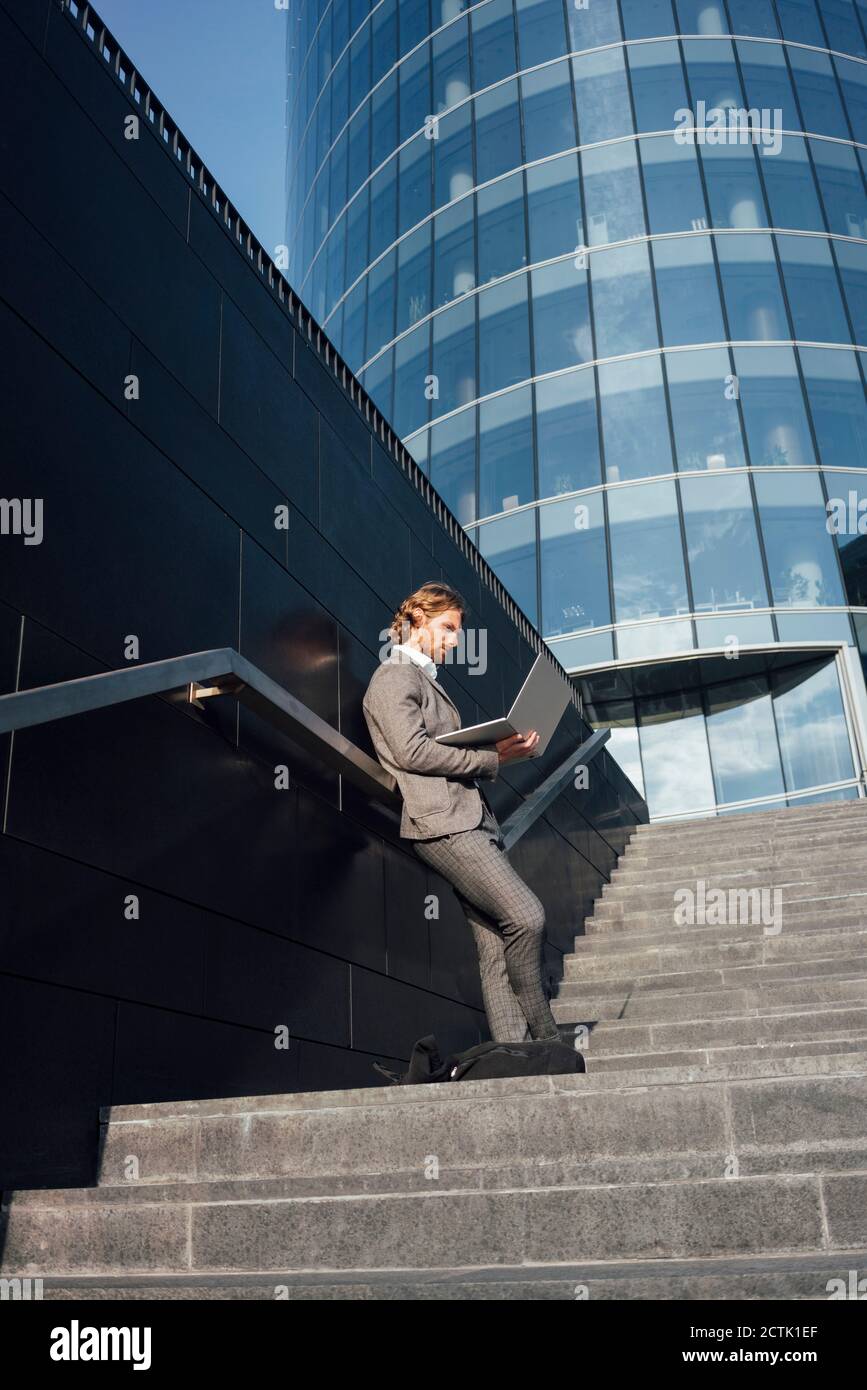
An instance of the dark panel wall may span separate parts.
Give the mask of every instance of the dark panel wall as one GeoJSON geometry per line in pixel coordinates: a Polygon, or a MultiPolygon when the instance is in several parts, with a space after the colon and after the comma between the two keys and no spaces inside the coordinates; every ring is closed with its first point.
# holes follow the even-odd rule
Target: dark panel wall
{"type": "MultiPolygon", "coordinates": [[[[0,415],[4,429],[1,496],[44,499],[43,543],[0,535],[0,694],[124,666],[131,635],[143,662],[230,644],[370,752],[360,702],[393,610],[412,587],[432,577],[454,582],[470,603],[466,626],[488,631],[488,670],[482,677],[451,667],[440,674],[466,722],[500,713],[533,659],[531,647],[231,238],[148,127],[129,142],[122,123],[134,108],[101,59],[52,0],[0,0],[0,79],[6,100],[0,132],[0,415]],[[289,533],[273,526],[278,506],[289,507],[289,533]],[[139,381],[137,399],[124,390],[130,373],[139,381]]],[[[0,845],[1,1188],[92,1181],[99,1104],[375,1084],[374,1059],[399,1066],[417,1036],[433,1030],[446,1048],[467,1046],[486,1036],[471,935],[453,895],[399,841],[396,816],[371,803],[252,714],[224,699],[197,710],[166,697],[0,737],[3,817],[0,845]],[[425,894],[440,893],[441,920],[426,920],[425,894]],[[275,789],[274,766],[289,767],[289,789],[275,789]],[[274,1047],[279,1027],[289,1029],[289,1049],[274,1047]]],[[[565,794],[513,854],[548,909],[548,957],[553,976],[635,821],[646,818],[643,802],[607,754],[595,762],[590,790],[565,794]]],[[[506,772],[489,793],[502,817],[586,732],[571,708],[543,764],[506,772]]]]}

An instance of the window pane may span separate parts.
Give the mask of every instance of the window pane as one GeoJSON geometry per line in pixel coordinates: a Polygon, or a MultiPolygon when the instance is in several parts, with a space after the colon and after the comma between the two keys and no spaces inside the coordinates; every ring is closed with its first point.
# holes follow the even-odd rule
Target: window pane
{"type": "Polygon", "coordinates": [[[539,496],[544,497],[595,486],[601,481],[595,383],[593,369],[561,375],[536,383],[537,442],[539,463],[539,496]]]}
{"type": "MultiPolygon", "coordinates": [[[[675,42],[636,45],[626,48],[636,114],[637,130],[642,131],[672,130],[676,124],[675,111],[688,107],[689,103],[678,47],[675,42]]],[[[645,0],[639,0],[643,12],[645,0]]]]}
{"type": "Polygon", "coordinates": [[[631,141],[584,151],[582,161],[587,218],[587,245],[596,245],[642,236],[645,229],[635,143],[631,141]]]}
{"type": "Polygon", "coordinates": [[[649,271],[647,244],[637,244],[594,253],[591,258],[591,278],[596,335],[596,349],[598,357],[606,357],[658,347],[656,320],[649,271]]]}
{"type": "Polygon", "coordinates": [[[854,139],[867,143],[867,69],[863,63],[858,63],[842,57],[835,57],[833,63],[839,77],[854,139]]]}
{"type": "Polygon", "coordinates": [[[532,161],[571,147],[577,143],[573,111],[569,62],[565,60],[526,75],[521,80],[526,160],[532,161]]]}
{"type": "Polygon", "coordinates": [[[825,465],[867,468],[867,407],[863,385],[854,353],[802,348],[799,349],[821,460],[825,465]]]}
{"type": "Polygon", "coordinates": [[[454,105],[469,95],[470,86],[467,20],[463,18],[451,24],[432,39],[433,67],[433,113],[437,114],[454,105]]]}
{"type": "Polygon", "coordinates": [[[693,650],[694,645],[690,620],[678,620],[665,622],[649,622],[632,626],[621,627],[617,631],[617,642],[618,658],[624,660],[655,656],[660,654],[693,650]]]}
{"type": "Polygon", "coordinates": [[[782,145],[779,153],[772,157],[763,157],[762,168],[771,211],[771,224],[777,227],[789,227],[815,231],[825,231],[819,199],[809,162],[805,141],[798,135],[786,134],[782,137],[782,145]]]}
{"type": "Polygon", "coordinates": [[[769,606],[763,573],[748,474],[730,473],[711,476],[683,478],[680,483],[686,533],[687,553],[692,583],[694,612],[712,613],[725,608],[747,609],[769,606]]]}
{"type": "Polygon", "coordinates": [[[770,692],[767,676],[757,675],[734,682],[710,686],[707,691],[707,730],[718,802],[733,802],[777,794],[785,790],[784,786],[770,692]]]}
{"type": "Polygon", "coordinates": [[[432,209],[432,167],[431,162],[433,141],[425,139],[423,135],[417,135],[399,154],[398,234],[401,235],[429,215],[432,209]]]}
{"type": "MultiPolygon", "coordinates": [[[[771,112],[771,122],[789,130],[798,130],[802,126],[782,46],[776,44],[756,43],[740,40],[736,46],[741,65],[748,107],[771,112]]],[[[763,156],[763,165],[768,158],[763,156]]]]}
{"type": "Polygon", "coordinates": [[[527,278],[522,274],[483,291],[479,297],[479,353],[480,371],[479,394],[484,395],[530,378],[529,325],[527,299],[527,278]]]}
{"type": "Polygon", "coordinates": [[[823,665],[814,667],[807,677],[801,667],[775,673],[771,677],[775,712],[787,789],[792,790],[844,780],[853,776],[854,771],[835,661],[826,661],[823,665]]]}
{"type": "Polygon", "coordinates": [[[598,369],[606,477],[610,483],[670,472],[673,468],[660,360],[656,355],[623,362],[604,364],[598,369]]]}
{"type": "Polygon", "coordinates": [[[434,218],[434,304],[437,308],[474,288],[475,280],[474,220],[472,198],[464,198],[434,218]]]}
{"type": "Polygon", "coordinates": [[[466,104],[440,119],[438,138],[432,141],[434,153],[435,187],[435,207],[439,207],[459,197],[473,186],[472,146],[471,138],[470,105],[466,104]]]}
{"type": "Polygon", "coordinates": [[[475,410],[471,409],[433,426],[430,432],[430,476],[431,482],[461,524],[465,525],[476,518],[475,493],[475,410]]]}
{"type": "Polygon", "coordinates": [[[651,234],[688,230],[700,230],[707,227],[707,215],[695,148],[687,144],[678,144],[665,136],[643,139],[639,141],[651,234]]]}
{"type": "Polygon", "coordinates": [[[631,108],[622,49],[618,48],[590,54],[572,59],[578,121],[578,132],[581,145],[632,133],[631,108]]]}
{"type": "Polygon", "coordinates": [[[848,343],[851,339],[829,245],[824,239],[798,236],[778,236],[777,242],[796,338],[824,342],[848,343]]]}
{"type": "Polygon", "coordinates": [[[672,9],[671,0],[621,0],[624,34],[627,39],[634,39],[675,34],[677,30],[672,9]]]}
{"type": "Polygon", "coordinates": [[[370,107],[368,102],[351,120],[349,131],[348,183],[347,196],[351,197],[361,186],[370,174],[370,107]]]}
{"type": "Polygon", "coordinates": [[[692,811],[700,811],[713,807],[715,800],[703,710],[700,692],[696,689],[637,701],[640,743],[647,799],[653,814],[661,816],[692,811]]]}
{"type": "Polygon", "coordinates": [[[596,0],[586,8],[580,9],[573,5],[566,5],[570,49],[577,52],[620,40],[621,33],[616,0],[596,0]]]}
{"type": "Polygon", "coordinates": [[[429,0],[402,0],[400,7],[400,35],[399,56],[405,55],[425,37],[431,28],[429,0]]]}
{"type": "Polygon", "coordinates": [[[520,64],[523,69],[560,56],[566,52],[566,34],[561,0],[518,0],[516,5],[519,41],[520,64]]]}
{"type": "Polygon", "coordinates": [[[810,472],[790,472],[784,476],[775,472],[753,474],[756,488],[774,603],[780,607],[810,608],[845,604],[833,542],[826,524],[828,519],[818,475],[810,472]]]}
{"type": "Polygon", "coordinates": [[[741,402],[752,465],[756,467],[812,465],[815,459],[794,353],[790,347],[766,348],[745,347],[734,350],[741,402]]]}
{"type": "Polygon", "coordinates": [[[701,157],[708,189],[708,198],[713,226],[719,228],[750,228],[767,226],[767,221],[763,197],[756,170],[754,150],[751,145],[720,144],[712,145],[704,144],[701,148],[701,157]]]}
{"type": "Polygon", "coordinates": [[[856,343],[867,346],[867,246],[854,243],[838,242],[834,247],[837,261],[843,283],[845,296],[854,330],[854,339],[856,343]]]}
{"type": "Polygon", "coordinates": [[[535,356],[535,374],[540,375],[591,360],[593,355],[589,313],[587,270],[575,270],[574,259],[569,259],[532,271],[533,321],[535,356]]]}
{"type": "Polygon", "coordinates": [[[519,172],[479,190],[477,198],[479,253],[479,283],[483,284],[518,269],[526,263],[523,175],[519,172]]]}
{"type": "Polygon", "coordinates": [[[482,183],[522,164],[520,124],[517,81],[510,81],[475,99],[476,139],[476,174],[478,183],[482,183]]]}
{"type": "Polygon", "coordinates": [[[351,286],[368,262],[368,222],[370,222],[370,183],[367,183],[350,206],[346,214],[346,284],[351,286]]]}
{"type": "Polygon", "coordinates": [[[611,621],[609,601],[602,495],[596,492],[577,499],[544,506],[539,509],[541,550],[543,631],[546,636],[606,625],[611,621]]]}
{"type": "MultiPolygon", "coordinates": [[[[735,61],[733,45],[729,39],[708,39],[703,41],[687,39],[682,44],[692,98],[692,106],[695,111],[699,101],[704,101],[707,110],[717,107],[725,109],[731,107],[742,108],[745,104],[735,61]]],[[[725,28],[717,30],[712,27],[683,30],[682,13],[681,18],[682,32],[704,33],[723,32],[725,28]]],[[[711,18],[710,5],[707,13],[711,18]]]]}
{"type": "Polygon", "coordinates": [[[531,502],[534,498],[532,417],[531,408],[531,388],[527,386],[479,405],[480,462],[480,516],[486,516],[531,502]]]}
{"type": "Polygon", "coordinates": [[[373,268],[368,278],[368,305],[365,359],[369,358],[394,337],[395,291],[396,282],[395,275],[396,252],[392,250],[373,268]]]}
{"type": "Polygon", "coordinates": [[[825,47],[824,37],[815,7],[814,0],[777,0],[778,9],[782,26],[783,36],[787,39],[797,42],[825,47]]]}
{"type": "Polygon", "coordinates": [[[726,335],[722,318],[716,272],[710,240],[703,237],[687,237],[653,243],[653,253],[664,343],[668,346],[725,341],[726,335]]]}
{"type": "Polygon", "coordinates": [[[779,37],[779,31],[773,9],[773,0],[728,0],[728,5],[733,33],[772,38],[779,37]]]}
{"type": "Polygon", "coordinates": [[[479,550],[519,606],[534,625],[538,625],[536,579],[535,508],[479,526],[479,550]]]}
{"type": "Polygon", "coordinates": [[[668,354],[665,358],[679,470],[734,468],[744,465],[745,461],[737,404],[731,384],[731,367],[726,349],[708,349],[696,352],[668,354]]]}
{"type": "Polygon", "coordinates": [[[474,87],[478,91],[515,72],[517,68],[513,13],[511,0],[492,0],[476,9],[471,14],[474,87]]]}
{"type": "Polygon", "coordinates": [[[578,161],[576,153],[527,169],[528,211],[531,261],[536,262],[560,255],[565,251],[585,244],[578,175],[578,161]]]}
{"type": "Polygon", "coordinates": [[[431,326],[428,322],[399,341],[395,347],[395,379],[394,410],[392,420],[395,431],[403,437],[425,424],[429,418],[430,406],[425,393],[425,379],[430,371],[430,342],[431,326]]]}
{"type": "Polygon", "coordinates": [[[681,32],[685,34],[721,34],[727,32],[728,26],[724,11],[722,0],[675,0],[681,32]]]}
{"type": "Polygon", "coordinates": [[[848,236],[867,237],[867,203],[862,176],[854,151],[850,147],[821,140],[811,140],[810,145],[830,230],[848,236]]]}
{"type": "Polygon", "coordinates": [[[786,315],[771,237],[759,235],[740,235],[716,239],[731,336],[732,340],[782,340],[791,336],[786,315]]]}
{"type": "Polygon", "coordinates": [[[400,243],[398,249],[397,332],[402,333],[431,311],[431,238],[432,224],[428,222],[400,243]]]}
{"type": "Polygon", "coordinates": [[[658,481],[641,486],[609,489],[608,498],[615,613],[617,622],[632,619],[673,616],[687,611],[688,605],[674,481],[658,481]]]}
{"type": "Polygon", "coordinates": [[[696,622],[698,642],[699,647],[729,647],[733,639],[739,646],[769,644],[775,641],[771,618],[769,614],[746,614],[736,611],[722,617],[708,618],[698,618],[696,622]]]}
{"type": "Polygon", "coordinates": [[[397,161],[392,160],[371,180],[370,251],[370,258],[374,259],[395,240],[397,221],[397,161]]]}
{"type": "Polygon", "coordinates": [[[434,406],[435,415],[444,414],[473,400],[477,394],[475,379],[476,338],[475,329],[475,296],[439,314],[433,319],[433,369],[439,394],[434,406]]]}
{"type": "Polygon", "coordinates": [[[831,61],[827,54],[792,46],[788,51],[804,121],[804,129],[814,134],[822,134],[845,139],[851,138],[839,95],[831,61]]]}
{"type": "Polygon", "coordinates": [[[394,149],[398,143],[397,134],[397,74],[393,72],[382,83],[372,96],[371,135],[372,148],[371,167],[376,168],[394,149]]]}
{"type": "Polygon", "coordinates": [[[867,47],[851,0],[818,0],[818,7],[824,22],[830,48],[867,59],[867,47]]]}
{"type": "Polygon", "coordinates": [[[835,473],[825,473],[825,482],[828,494],[828,523],[837,542],[848,604],[867,609],[867,547],[864,539],[867,534],[867,477],[860,473],[835,473]]]}

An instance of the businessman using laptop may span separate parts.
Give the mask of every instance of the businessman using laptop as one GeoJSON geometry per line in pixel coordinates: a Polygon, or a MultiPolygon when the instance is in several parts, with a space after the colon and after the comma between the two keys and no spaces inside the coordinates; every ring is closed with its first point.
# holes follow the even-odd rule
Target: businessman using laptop
{"type": "Polygon", "coordinates": [[[411,841],[415,854],[452,884],[472,931],[479,957],[482,996],[493,1041],[519,1041],[559,1037],[542,982],[542,954],[545,920],[545,907],[509,862],[498,824],[477,780],[493,780],[504,763],[535,755],[540,740],[534,728],[514,732],[486,747],[452,747],[437,741],[437,735],[451,734],[460,728],[460,712],[436,680],[436,667],[457,644],[467,604],[449,584],[427,582],[402,602],[389,629],[397,640],[371,679],[361,705],[379,761],[394,775],[403,797],[400,836],[411,841]]]}

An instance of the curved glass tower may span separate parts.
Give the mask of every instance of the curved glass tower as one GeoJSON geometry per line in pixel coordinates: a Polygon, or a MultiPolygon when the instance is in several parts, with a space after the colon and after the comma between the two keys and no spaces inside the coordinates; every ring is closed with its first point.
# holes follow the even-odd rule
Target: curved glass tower
{"type": "Polygon", "coordinates": [[[658,818],[773,807],[865,793],[867,634],[867,0],[317,0],[296,0],[289,20],[288,277],[507,587],[579,683],[594,721],[613,728],[612,746],[658,818]]]}

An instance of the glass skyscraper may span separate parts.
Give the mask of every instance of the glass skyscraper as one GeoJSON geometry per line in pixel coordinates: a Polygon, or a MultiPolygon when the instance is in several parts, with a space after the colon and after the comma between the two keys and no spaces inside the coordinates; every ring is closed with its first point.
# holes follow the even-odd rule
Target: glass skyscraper
{"type": "Polygon", "coordinates": [[[350,0],[293,0],[288,20],[287,276],[506,586],[578,682],[593,722],[613,728],[612,750],[647,797],[653,817],[738,811],[864,794],[867,644],[867,0],[350,0]]]}

